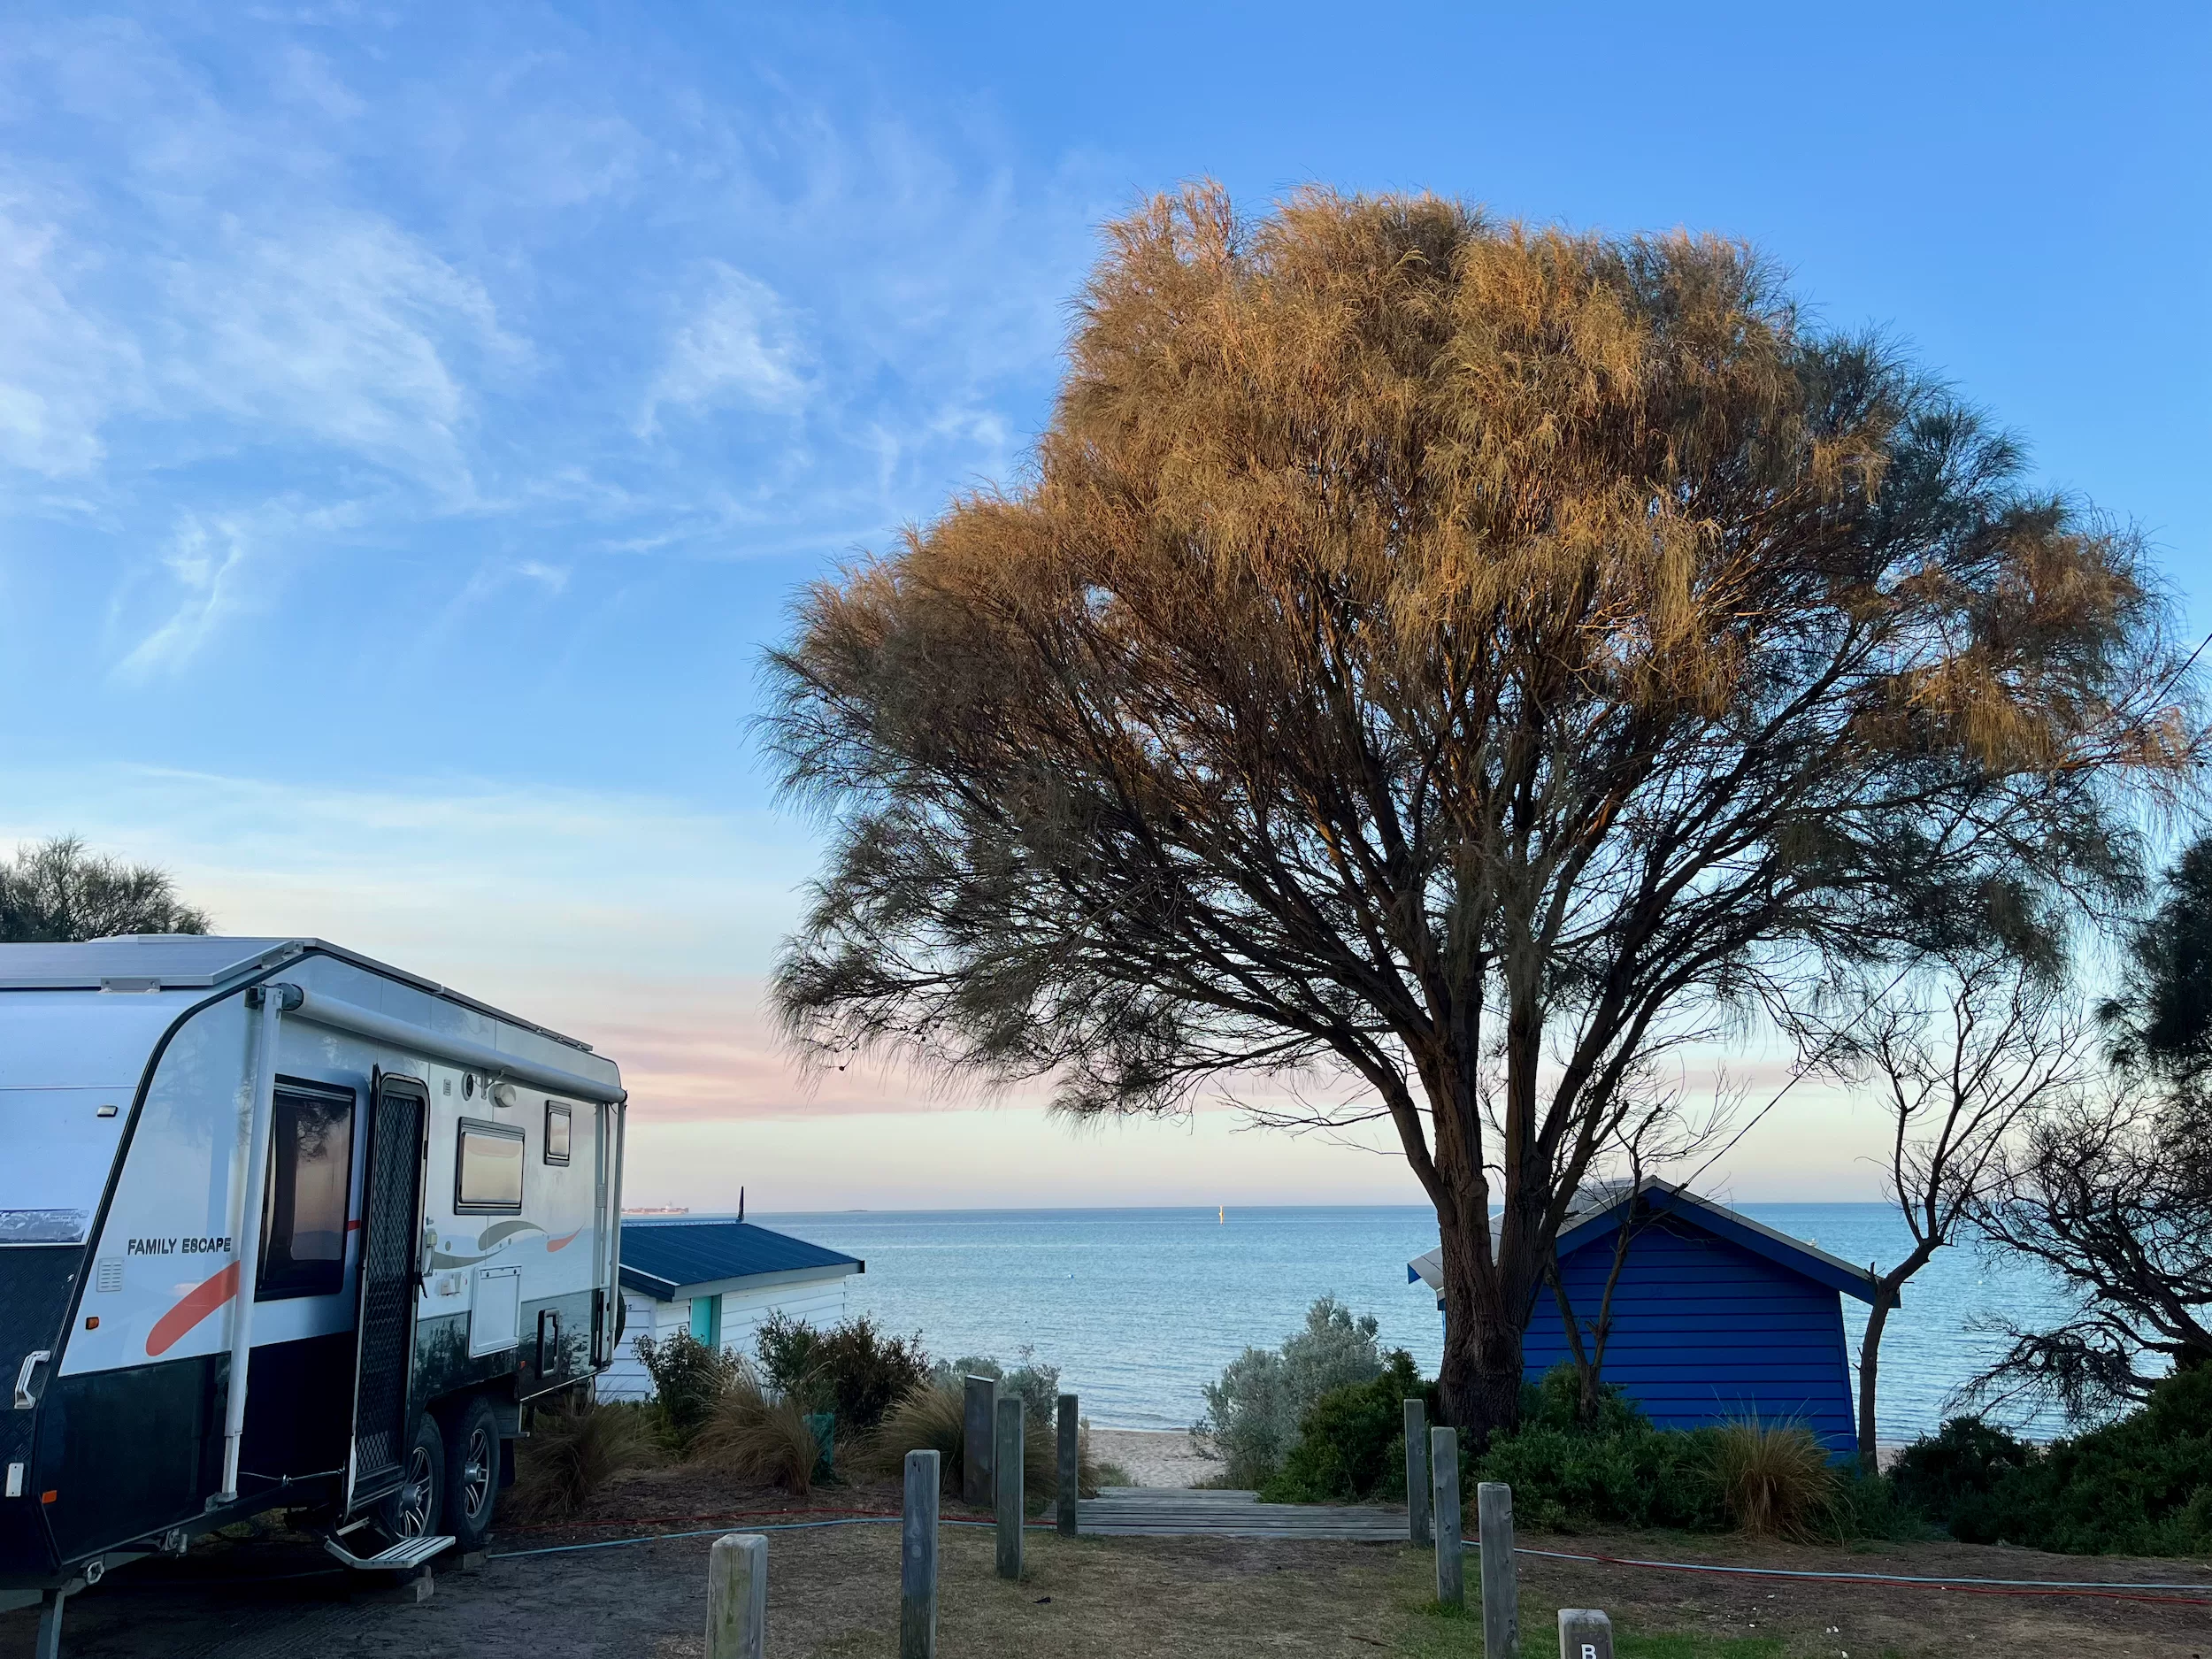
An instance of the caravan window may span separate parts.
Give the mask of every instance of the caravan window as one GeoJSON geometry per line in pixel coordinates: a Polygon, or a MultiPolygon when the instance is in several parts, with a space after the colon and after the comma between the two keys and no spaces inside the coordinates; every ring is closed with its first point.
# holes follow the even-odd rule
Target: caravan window
{"type": "Polygon", "coordinates": [[[280,1085],[274,1094],[261,1258],[255,1299],[273,1300],[336,1294],[343,1286],[355,1103],[352,1093],[280,1085]]]}
{"type": "Polygon", "coordinates": [[[571,1116],[569,1108],[549,1101],[546,1104],[545,1131],[542,1148],[543,1161],[549,1164],[565,1165],[569,1164],[571,1153],[571,1116]]]}
{"type": "Polygon", "coordinates": [[[522,1202],[524,1135],[520,1129],[477,1120],[461,1119],[456,1178],[456,1210],[465,1212],[518,1211],[522,1202]]]}

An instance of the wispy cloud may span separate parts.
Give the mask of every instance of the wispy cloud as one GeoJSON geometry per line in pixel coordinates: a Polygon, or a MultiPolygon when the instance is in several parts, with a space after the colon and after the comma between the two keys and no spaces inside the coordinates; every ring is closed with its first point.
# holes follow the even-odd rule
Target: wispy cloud
{"type": "Polygon", "coordinates": [[[816,73],[683,58],[640,37],[622,54],[548,18],[519,52],[512,31],[435,14],[272,14],[240,26],[142,15],[1,25],[0,307],[0,516],[73,521],[79,557],[137,612],[165,585],[176,603],[121,641],[113,665],[133,679],[187,674],[257,614],[239,589],[296,582],[309,562],[378,567],[413,543],[449,549],[448,599],[483,603],[485,568],[573,571],[594,559],[838,555],[933,511],[950,488],[1009,472],[1048,384],[1062,326],[1057,307],[1087,255],[1102,196],[1081,171],[1031,166],[971,108],[950,119],[927,90],[834,57],[816,73]],[[273,498],[321,510],[290,533],[280,568],[260,563],[267,541],[240,530],[273,498]]]}
{"type": "Polygon", "coordinates": [[[168,273],[165,377],[175,394],[173,411],[219,413],[236,424],[234,442],[325,448],[411,479],[441,504],[465,505],[474,494],[465,429],[475,415],[476,396],[464,377],[471,359],[511,365],[526,357],[526,348],[503,329],[486,288],[389,222],[373,215],[355,213],[304,219],[257,231],[227,225],[212,256],[175,260],[168,273]]]}
{"type": "Polygon", "coordinates": [[[736,403],[770,411],[791,411],[802,404],[807,391],[805,357],[790,311],[769,286],[718,260],[709,264],[704,296],[675,330],[640,422],[641,432],[656,432],[659,409],[671,403],[694,412],[736,403]]]}

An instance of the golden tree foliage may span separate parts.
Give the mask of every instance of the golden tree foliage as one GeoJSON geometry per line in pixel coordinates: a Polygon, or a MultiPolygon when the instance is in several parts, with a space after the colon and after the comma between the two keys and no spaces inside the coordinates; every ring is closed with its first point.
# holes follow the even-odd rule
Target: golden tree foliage
{"type": "Polygon", "coordinates": [[[2019,487],[2014,447],[1878,345],[1810,330],[1748,250],[1709,237],[1613,239],[1498,224],[1448,200],[1302,193],[1254,223],[1201,187],[1118,221],[1084,296],[1056,414],[1019,488],[964,497],[896,549],[813,588],[771,671],[778,700],[767,728],[789,785],[836,826],[828,869],[776,984],[794,1034],[822,1055],[873,1046],[999,1081],[1048,1076],[1075,1113],[1171,1110],[1209,1077],[1332,1065],[1394,1127],[1437,1210],[1445,1244],[1446,1408],[1479,1432],[1516,1415],[1523,1325],[1560,1219],[1655,1055],[1724,1003],[1780,1002],[1823,964],[1978,929],[2024,933],[2135,879],[2124,784],[2183,780],[2202,734],[2133,540],[2019,487]]]}

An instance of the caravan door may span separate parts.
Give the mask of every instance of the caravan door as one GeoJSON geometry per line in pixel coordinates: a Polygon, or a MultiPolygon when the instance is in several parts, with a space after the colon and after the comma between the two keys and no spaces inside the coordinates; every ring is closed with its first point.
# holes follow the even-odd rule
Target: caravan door
{"type": "Polygon", "coordinates": [[[429,1102],[426,1087],[415,1078],[379,1074],[373,1082],[365,1175],[364,1219],[357,1300],[356,1373],[347,1509],[349,1514],[398,1486],[412,1429],[410,1393],[420,1268],[423,1190],[429,1102]]]}

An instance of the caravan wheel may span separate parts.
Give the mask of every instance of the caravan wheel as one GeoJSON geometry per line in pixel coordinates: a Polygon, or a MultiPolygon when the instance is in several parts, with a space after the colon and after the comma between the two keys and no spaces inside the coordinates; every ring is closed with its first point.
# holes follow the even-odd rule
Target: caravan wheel
{"type": "Polygon", "coordinates": [[[449,1419],[445,1527],[464,1552],[480,1549],[489,1532],[497,1492],[501,1462],[501,1444],[495,1414],[489,1402],[479,1395],[469,1398],[449,1419]]]}
{"type": "Polygon", "coordinates": [[[396,1540],[435,1534],[442,1518],[447,1473],[444,1440],[434,1419],[426,1413],[418,1416],[414,1434],[403,1463],[403,1481],[396,1490],[381,1501],[380,1519],[384,1530],[396,1540]]]}

